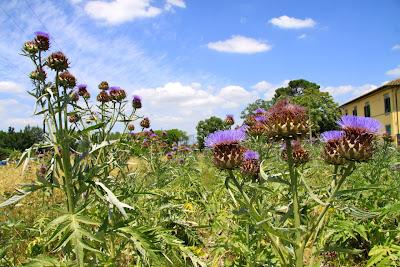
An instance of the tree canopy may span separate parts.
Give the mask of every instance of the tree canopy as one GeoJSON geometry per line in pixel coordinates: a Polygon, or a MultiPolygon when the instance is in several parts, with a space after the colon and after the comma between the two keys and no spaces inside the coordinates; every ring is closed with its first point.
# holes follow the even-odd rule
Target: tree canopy
{"type": "Polygon", "coordinates": [[[219,130],[227,129],[227,126],[225,122],[220,118],[213,116],[209,118],[198,122],[197,127],[196,125],[197,134],[197,138],[198,144],[200,149],[204,148],[204,143],[205,139],[209,134],[219,130]]]}
{"type": "Polygon", "coordinates": [[[261,108],[265,109],[263,110],[267,110],[273,105],[273,101],[272,100],[268,100],[258,99],[254,102],[249,104],[241,113],[241,114],[240,118],[243,119],[247,118],[250,115],[254,113],[256,109],[261,108]]]}

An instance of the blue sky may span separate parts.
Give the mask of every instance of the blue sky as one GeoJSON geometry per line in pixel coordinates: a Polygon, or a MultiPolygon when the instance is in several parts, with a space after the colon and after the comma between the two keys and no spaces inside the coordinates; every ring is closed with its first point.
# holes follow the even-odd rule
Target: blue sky
{"type": "Polygon", "coordinates": [[[97,94],[96,85],[103,80],[107,80],[113,85],[118,85],[126,89],[129,95],[142,94],[144,105],[142,114],[149,115],[153,128],[181,128],[194,134],[197,121],[215,114],[222,117],[229,112],[237,116],[247,104],[258,98],[270,98],[276,88],[285,85],[291,79],[303,78],[320,84],[322,90],[330,92],[339,103],[343,102],[373,89],[390,80],[400,78],[400,0],[366,1],[311,1],[221,0],[215,1],[197,0],[95,0],[42,1],[22,0],[17,1],[2,1],[0,7],[0,129],[6,129],[10,124],[18,128],[28,124],[38,124],[39,120],[31,116],[33,109],[33,101],[25,91],[30,89],[30,82],[26,75],[32,70],[31,62],[18,55],[23,42],[33,37],[33,32],[40,30],[50,32],[53,50],[61,50],[67,54],[72,64],[71,72],[77,77],[80,83],[87,83],[93,95],[97,94]]]}

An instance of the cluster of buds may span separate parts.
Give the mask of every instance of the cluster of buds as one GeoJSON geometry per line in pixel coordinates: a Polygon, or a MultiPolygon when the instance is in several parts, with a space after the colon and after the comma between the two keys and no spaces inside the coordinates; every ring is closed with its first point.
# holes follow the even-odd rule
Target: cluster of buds
{"type": "Polygon", "coordinates": [[[267,136],[278,140],[281,139],[296,139],[300,136],[307,133],[309,128],[309,122],[306,110],[304,107],[290,103],[288,99],[285,99],[278,102],[268,110],[265,114],[266,119],[264,124],[267,136]]]}
{"type": "Polygon", "coordinates": [[[89,99],[90,98],[90,94],[87,89],[87,85],[85,84],[79,84],[77,87],[77,94],[85,99],[89,99]]]}
{"type": "Polygon", "coordinates": [[[237,130],[229,130],[217,131],[210,134],[207,138],[205,142],[206,146],[213,149],[213,161],[216,166],[221,169],[233,169],[238,167],[241,165],[243,158],[243,154],[246,149],[240,144],[246,137],[245,131],[242,128],[237,130]]]}
{"type": "Polygon", "coordinates": [[[241,171],[243,174],[251,176],[252,178],[256,180],[258,179],[258,175],[260,171],[260,165],[259,156],[258,152],[250,150],[248,150],[243,153],[243,161],[241,165],[241,171]]]}
{"type": "Polygon", "coordinates": [[[76,79],[70,72],[66,71],[65,71],[59,74],[59,80],[62,86],[66,88],[72,88],[76,86],[76,79]]]}
{"type": "Polygon", "coordinates": [[[38,67],[38,68],[30,73],[30,76],[29,74],[30,79],[40,81],[44,81],[46,79],[47,75],[46,73],[42,68],[38,67]]]}
{"type": "Polygon", "coordinates": [[[381,127],[381,123],[373,118],[352,116],[347,115],[344,116],[337,122],[342,131],[329,131],[322,134],[322,139],[325,144],[323,155],[323,157],[327,163],[339,165],[344,164],[346,160],[361,162],[368,161],[372,156],[375,148],[374,141],[378,132],[381,127]]]}
{"type": "MultiPolygon", "coordinates": [[[[295,165],[300,165],[305,163],[309,161],[309,153],[308,151],[304,149],[299,140],[292,140],[291,142],[292,154],[292,158],[295,165]]],[[[286,144],[285,143],[282,147],[281,156],[283,160],[288,161],[288,156],[286,144]]]]}
{"type": "Polygon", "coordinates": [[[137,95],[135,95],[133,96],[132,105],[134,109],[140,109],[142,106],[141,97],[137,95]]]}
{"type": "Polygon", "coordinates": [[[109,92],[110,99],[115,101],[120,102],[126,98],[126,94],[125,90],[121,89],[120,87],[114,86],[112,87],[110,87],[109,92]]]}
{"type": "Polygon", "coordinates": [[[69,64],[68,59],[62,52],[54,52],[47,58],[46,63],[48,67],[55,71],[59,71],[59,72],[67,70],[69,68],[69,64]]]}
{"type": "Polygon", "coordinates": [[[142,119],[140,123],[140,126],[143,128],[150,128],[150,121],[148,117],[146,117],[142,119]]]}
{"type": "Polygon", "coordinates": [[[226,125],[231,126],[235,123],[234,118],[235,117],[231,114],[227,114],[229,115],[226,115],[225,122],[226,125]]]}
{"type": "Polygon", "coordinates": [[[259,115],[251,116],[251,122],[248,127],[247,130],[247,131],[250,135],[257,136],[263,135],[266,134],[266,128],[265,124],[266,122],[266,118],[264,115],[260,114],[259,115]]]}

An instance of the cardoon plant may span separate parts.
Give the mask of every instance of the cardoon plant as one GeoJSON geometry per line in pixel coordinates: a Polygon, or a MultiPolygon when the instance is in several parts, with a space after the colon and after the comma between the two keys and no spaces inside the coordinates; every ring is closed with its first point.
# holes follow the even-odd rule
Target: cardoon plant
{"type": "Polygon", "coordinates": [[[62,251],[63,258],[70,260],[74,266],[84,266],[85,262],[92,261],[97,255],[106,254],[113,258],[117,257],[114,241],[115,235],[124,236],[129,240],[129,232],[122,233],[122,228],[114,227],[118,224],[127,226],[124,222],[129,217],[126,210],[133,207],[119,201],[109,188],[114,182],[112,178],[111,171],[116,168],[121,168],[124,152],[116,150],[119,143],[123,143],[125,138],[124,134],[118,139],[110,139],[110,133],[120,121],[125,131],[131,123],[140,118],[133,112],[127,113],[125,108],[127,103],[125,90],[116,87],[108,92],[108,82],[103,82],[98,86],[101,90],[97,98],[97,103],[90,102],[90,95],[87,85],[81,84],[75,88],[77,82],[75,76],[69,72],[70,63],[67,57],[61,52],[55,52],[46,57],[42,54],[47,51],[50,45],[48,33],[37,32],[33,41],[26,42],[23,47],[23,55],[31,59],[35,66],[35,70],[29,75],[34,87],[30,93],[37,100],[35,115],[42,116],[47,136],[45,143],[35,145],[23,153],[19,164],[23,163],[24,168],[33,157],[33,152],[44,151],[53,155],[52,159],[42,163],[37,172],[37,180],[31,184],[24,185],[17,196],[12,197],[0,205],[2,207],[12,204],[38,189],[59,189],[64,193],[65,207],[58,218],[49,223],[48,231],[54,231],[49,234],[49,244],[55,244],[53,252],[62,251]],[[109,211],[102,222],[90,217],[89,211],[94,206],[103,207],[109,211]],[[85,256],[87,252],[92,253],[90,257],[85,256]],[[112,230],[106,228],[112,225],[112,230]],[[99,243],[102,251],[98,250],[99,243]],[[104,232],[97,235],[100,231],[104,232]]]}
{"type": "MultiPolygon", "coordinates": [[[[284,208],[273,205],[265,211],[258,201],[261,196],[253,191],[257,188],[249,184],[246,189],[246,180],[241,181],[232,171],[238,166],[230,163],[228,168],[224,168],[226,163],[237,146],[243,147],[242,139],[221,137],[217,134],[210,136],[209,147],[214,148],[214,162],[217,167],[228,170],[228,177],[226,181],[232,181],[240,198],[227,186],[228,191],[234,202],[241,212],[243,219],[249,218],[249,224],[268,238],[274,252],[282,266],[304,266],[304,252],[306,248],[312,249],[327,221],[326,213],[337,199],[337,195],[346,178],[353,172],[356,163],[366,161],[371,158],[374,150],[374,139],[381,125],[374,119],[349,116],[342,117],[338,124],[340,130],[325,132],[321,136],[324,146],[322,157],[327,163],[333,166],[332,181],[329,188],[320,192],[321,196],[307,184],[306,177],[307,169],[304,165],[311,159],[308,151],[304,149],[300,142],[301,138],[307,133],[309,128],[308,113],[305,108],[291,103],[287,100],[282,100],[266,112],[252,117],[252,124],[245,128],[250,135],[249,129],[258,122],[264,126],[264,134],[272,140],[283,142],[281,156],[287,165],[288,175],[282,173],[281,177],[269,176],[264,172],[262,165],[257,174],[261,181],[259,190],[265,194],[263,182],[278,183],[278,191],[287,190],[288,194],[281,197],[285,199],[289,199],[289,203],[284,204],[284,208]],[[318,214],[307,210],[312,206],[317,207],[321,205],[318,214]],[[235,147],[230,147],[228,143],[234,143],[235,147]],[[217,147],[223,145],[222,149],[217,147]]],[[[243,174],[254,173],[259,159],[258,153],[251,151],[244,151],[240,170],[243,174]]],[[[247,263],[251,264],[250,258],[247,263]]]]}

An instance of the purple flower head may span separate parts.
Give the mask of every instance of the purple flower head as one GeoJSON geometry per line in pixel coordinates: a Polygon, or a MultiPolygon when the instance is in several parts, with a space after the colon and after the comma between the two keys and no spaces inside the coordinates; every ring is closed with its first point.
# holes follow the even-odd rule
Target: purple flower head
{"type": "Polygon", "coordinates": [[[186,161],[185,160],[184,158],[179,158],[179,163],[182,164],[186,161]]]}
{"type": "Polygon", "coordinates": [[[108,89],[110,90],[108,91],[113,92],[121,90],[121,88],[117,86],[113,86],[108,89]]]}
{"type": "Polygon", "coordinates": [[[257,122],[261,122],[261,123],[266,121],[266,118],[263,116],[257,116],[254,118],[257,122]]]}
{"type": "Polygon", "coordinates": [[[228,119],[234,119],[234,115],[232,114],[227,114],[226,117],[228,119]]]}
{"type": "Polygon", "coordinates": [[[177,151],[178,149],[178,147],[177,146],[173,146],[172,149],[173,151],[177,151]]]}
{"type": "Polygon", "coordinates": [[[44,37],[48,39],[49,39],[49,34],[45,32],[40,31],[36,31],[34,34],[37,36],[44,37]]]}
{"type": "Polygon", "coordinates": [[[327,131],[322,133],[321,136],[321,140],[326,143],[327,142],[337,140],[344,136],[344,132],[343,131],[333,130],[331,131],[327,131]]]}
{"type": "Polygon", "coordinates": [[[238,143],[242,141],[246,138],[246,135],[244,131],[239,129],[240,130],[227,130],[217,131],[213,133],[209,134],[205,142],[206,146],[212,148],[222,144],[229,144],[238,143]]]}
{"type": "Polygon", "coordinates": [[[157,137],[157,134],[156,133],[152,133],[151,132],[150,137],[155,138],[153,137],[157,137]]]}
{"type": "Polygon", "coordinates": [[[366,117],[353,116],[349,115],[344,115],[346,116],[342,116],[340,120],[339,119],[338,124],[343,130],[350,129],[355,129],[368,132],[374,134],[378,133],[379,129],[380,130],[381,126],[380,122],[372,118],[366,117]]]}
{"type": "Polygon", "coordinates": [[[259,153],[255,151],[251,150],[248,150],[244,152],[243,157],[244,160],[258,160],[259,158],[259,153]]]}
{"type": "Polygon", "coordinates": [[[134,95],[133,98],[134,101],[136,101],[140,102],[142,100],[140,96],[136,95],[134,95]]]}
{"type": "Polygon", "coordinates": [[[267,112],[262,108],[258,108],[253,112],[256,114],[261,114],[267,112]]]}
{"type": "Polygon", "coordinates": [[[87,85],[85,84],[80,84],[78,85],[77,86],[78,90],[83,90],[87,89],[87,85]]]}

